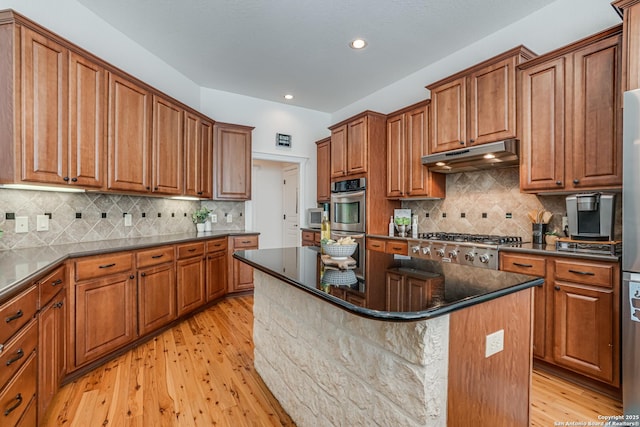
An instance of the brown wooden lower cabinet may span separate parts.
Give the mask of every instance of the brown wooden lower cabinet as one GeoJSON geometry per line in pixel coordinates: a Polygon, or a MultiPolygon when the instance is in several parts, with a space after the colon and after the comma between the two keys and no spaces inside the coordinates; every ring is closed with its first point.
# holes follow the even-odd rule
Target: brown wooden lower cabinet
{"type": "Polygon", "coordinates": [[[66,371],[66,352],[65,329],[67,324],[66,290],[62,288],[47,305],[41,309],[38,318],[38,346],[39,350],[38,395],[38,415],[42,416],[59,388],[66,371]]]}
{"type": "Polygon", "coordinates": [[[607,384],[616,388],[620,386],[620,321],[619,316],[620,266],[619,262],[500,252],[500,270],[536,275],[545,277],[544,286],[535,288],[534,299],[534,328],[533,332],[534,356],[540,360],[607,384]]]}
{"type": "MultiPolygon", "coordinates": [[[[176,268],[177,274],[177,304],[178,316],[188,313],[204,305],[206,301],[205,286],[205,270],[204,243],[200,243],[195,251],[193,256],[181,259],[179,254],[176,268]]],[[[178,254],[181,248],[179,246],[178,254]]]]}
{"type": "Polygon", "coordinates": [[[232,257],[234,251],[239,250],[247,250],[258,249],[258,235],[246,235],[244,236],[234,236],[229,238],[229,245],[230,273],[229,287],[228,292],[232,293],[235,292],[248,291],[253,289],[253,268],[250,266],[232,257]]]}
{"type": "Polygon", "coordinates": [[[2,408],[2,426],[14,426],[21,422],[23,415],[29,416],[28,409],[32,403],[35,407],[36,395],[37,373],[37,353],[35,351],[25,356],[26,360],[17,373],[7,385],[0,394],[0,408],[2,408]]]}
{"type": "Polygon", "coordinates": [[[399,269],[393,269],[386,272],[386,303],[385,310],[390,311],[419,311],[427,309],[431,304],[434,298],[439,298],[442,294],[444,287],[444,278],[436,274],[426,274],[419,272],[410,272],[399,269]]]}
{"type": "Polygon", "coordinates": [[[375,238],[369,238],[369,236],[366,240],[366,246],[368,250],[393,254],[408,255],[408,242],[404,240],[393,239],[375,238]]]}
{"type": "Polygon", "coordinates": [[[131,342],[137,337],[135,303],[136,283],[133,271],[122,274],[116,274],[104,278],[82,282],[75,285],[75,314],[74,321],[75,355],[74,366],[78,367],[98,359],[131,342]]]}
{"type": "Polygon", "coordinates": [[[170,262],[138,270],[138,295],[137,299],[138,309],[138,326],[140,335],[144,335],[169,323],[177,318],[176,303],[176,270],[174,266],[173,260],[170,262]]]}
{"type": "Polygon", "coordinates": [[[222,239],[217,239],[207,243],[206,274],[206,298],[207,302],[220,298],[226,294],[228,285],[227,276],[227,245],[226,238],[222,239]]]}

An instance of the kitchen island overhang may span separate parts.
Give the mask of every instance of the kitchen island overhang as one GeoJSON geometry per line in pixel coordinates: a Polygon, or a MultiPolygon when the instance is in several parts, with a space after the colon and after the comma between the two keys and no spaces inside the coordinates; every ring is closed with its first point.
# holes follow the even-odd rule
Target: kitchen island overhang
{"type": "Polygon", "coordinates": [[[442,426],[467,425],[472,419],[475,425],[528,425],[531,364],[531,325],[532,309],[531,288],[542,283],[541,278],[497,272],[483,273],[473,268],[456,272],[445,267],[444,280],[425,280],[436,275],[443,275],[443,271],[424,271],[419,268],[440,268],[434,265],[394,259],[393,255],[365,253],[369,260],[365,283],[342,299],[331,292],[318,278],[322,270],[317,251],[310,248],[287,248],[240,252],[235,257],[255,267],[254,319],[255,367],[269,388],[298,425],[401,425],[442,426]],[[431,304],[425,294],[436,301],[424,310],[392,311],[374,308],[381,303],[381,292],[398,301],[397,288],[420,288],[422,304],[431,304]],[[486,336],[501,331],[504,349],[486,358],[486,336]],[[350,301],[359,293],[375,307],[362,307],[362,300],[350,301]],[[494,282],[470,286],[468,280],[490,280],[494,282]],[[456,279],[463,292],[453,291],[456,279]],[[501,279],[508,281],[506,286],[495,285],[501,279]]]}

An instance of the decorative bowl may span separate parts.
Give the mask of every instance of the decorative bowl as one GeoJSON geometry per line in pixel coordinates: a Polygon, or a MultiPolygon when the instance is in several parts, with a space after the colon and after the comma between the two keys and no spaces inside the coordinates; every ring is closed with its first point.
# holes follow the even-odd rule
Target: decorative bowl
{"type": "Polygon", "coordinates": [[[354,270],[342,270],[326,269],[323,274],[321,279],[321,283],[329,284],[336,286],[349,286],[358,282],[357,277],[354,270]]]}
{"type": "Polygon", "coordinates": [[[322,244],[322,249],[323,253],[328,254],[332,259],[341,260],[347,259],[349,257],[354,253],[358,245],[357,243],[349,245],[327,244],[322,244]]]}

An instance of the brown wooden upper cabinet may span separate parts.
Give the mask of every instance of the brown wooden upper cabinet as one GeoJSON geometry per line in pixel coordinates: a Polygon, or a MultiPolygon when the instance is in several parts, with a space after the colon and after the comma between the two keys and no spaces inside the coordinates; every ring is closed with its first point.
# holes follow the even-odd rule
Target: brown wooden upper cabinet
{"type": "Polygon", "coordinates": [[[251,136],[253,127],[222,123],[214,123],[214,144],[215,180],[214,187],[215,191],[214,200],[251,200],[251,136]]]}
{"type": "Polygon", "coordinates": [[[375,140],[384,138],[384,134],[379,135],[379,131],[378,122],[383,122],[385,120],[385,116],[381,114],[369,111],[365,112],[333,126],[329,128],[331,131],[330,154],[330,173],[331,179],[341,178],[360,174],[364,174],[368,172],[369,162],[369,153],[372,138],[375,140]]]}
{"type": "Polygon", "coordinates": [[[3,115],[0,119],[0,126],[3,136],[0,142],[3,154],[0,164],[0,181],[4,183],[22,182],[61,185],[75,185],[92,188],[99,188],[103,186],[102,154],[104,149],[105,91],[105,71],[87,58],[82,58],[59,43],[25,26],[19,26],[8,21],[7,26],[14,25],[15,31],[4,31],[0,34],[1,42],[9,51],[14,50],[21,53],[0,65],[0,75],[3,107],[16,113],[3,115]],[[14,80],[15,75],[23,78],[14,80]]]}
{"type": "Polygon", "coordinates": [[[622,75],[622,91],[634,90],[640,88],[640,37],[637,36],[640,34],[640,0],[617,0],[612,2],[612,5],[622,11],[623,15],[623,23],[622,62],[623,66],[622,75]]]}
{"type": "Polygon", "coordinates": [[[323,139],[316,142],[317,150],[317,202],[320,203],[330,202],[330,198],[331,194],[330,189],[331,165],[331,157],[330,148],[331,138],[329,137],[324,139],[323,139]]]}
{"type": "Polygon", "coordinates": [[[594,189],[619,189],[622,184],[621,85],[621,26],[617,26],[551,52],[519,66],[521,73],[521,152],[520,189],[525,192],[535,192],[580,191],[594,189]]]}
{"type": "Polygon", "coordinates": [[[430,152],[434,153],[458,149],[467,146],[487,143],[516,137],[516,65],[536,56],[522,45],[465,70],[427,86],[431,93],[431,137],[430,152]]]}
{"type": "Polygon", "coordinates": [[[153,95],[153,125],[152,148],[152,163],[153,184],[152,191],[156,193],[178,195],[183,194],[183,122],[184,110],[170,101],[157,95],[153,95]]]}
{"type": "Polygon", "coordinates": [[[213,123],[193,113],[186,112],[185,117],[185,138],[184,142],[185,150],[185,178],[184,191],[185,195],[212,199],[213,192],[212,188],[213,184],[213,123]]]}
{"type": "Polygon", "coordinates": [[[445,197],[446,185],[446,175],[429,172],[426,166],[422,166],[421,157],[428,153],[429,137],[429,123],[430,101],[424,101],[389,115],[387,122],[386,154],[387,162],[387,197],[392,199],[405,198],[422,198],[426,197],[441,198],[445,197]]]}
{"type": "Polygon", "coordinates": [[[109,73],[108,164],[108,189],[113,190],[133,191],[142,193],[150,191],[150,176],[149,169],[150,157],[149,153],[150,145],[150,131],[152,104],[151,94],[144,88],[123,77],[113,73],[109,73]]]}

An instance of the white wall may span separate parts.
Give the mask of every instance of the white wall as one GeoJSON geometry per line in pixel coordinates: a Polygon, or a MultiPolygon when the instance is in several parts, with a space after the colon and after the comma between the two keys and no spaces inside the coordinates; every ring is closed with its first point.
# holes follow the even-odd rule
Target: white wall
{"type": "Polygon", "coordinates": [[[252,146],[254,157],[267,158],[271,155],[276,156],[286,156],[290,159],[272,159],[296,162],[296,158],[303,163],[301,167],[301,195],[301,213],[307,208],[316,206],[316,185],[317,165],[315,141],[330,135],[328,128],[331,124],[329,114],[307,109],[211,89],[203,88],[201,100],[202,112],[218,121],[255,126],[252,136],[252,146]],[[285,150],[276,148],[275,143],[276,132],[292,135],[292,148],[285,150]]]}
{"type": "Polygon", "coordinates": [[[612,0],[558,0],[519,21],[452,54],[447,57],[365,97],[333,113],[331,117],[331,123],[336,123],[367,109],[386,114],[429,97],[429,91],[424,87],[445,77],[519,45],[524,45],[538,54],[542,54],[622,22],[610,4],[612,0]]]}

